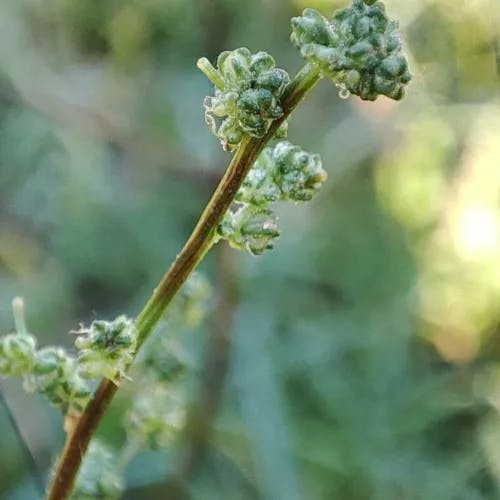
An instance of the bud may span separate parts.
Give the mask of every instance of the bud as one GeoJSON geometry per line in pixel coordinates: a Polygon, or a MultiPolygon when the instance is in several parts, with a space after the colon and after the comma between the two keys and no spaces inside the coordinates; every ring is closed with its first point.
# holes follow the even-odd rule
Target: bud
{"type": "Polygon", "coordinates": [[[258,206],[263,206],[281,199],[281,191],[274,179],[274,171],[276,167],[275,161],[272,154],[273,148],[267,147],[261,154],[243,182],[236,196],[236,200],[258,206]]]}
{"type": "Polygon", "coordinates": [[[287,141],[280,141],[273,147],[266,147],[250,171],[237,194],[236,199],[242,202],[263,206],[269,203],[279,201],[309,201],[320,188],[327,178],[327,174],[323,169],[319,155],[306,152],[299,147],[293,145],[287,141]]]}
{"type": "Polygon", "coordinates": [[[292,22],[293,31],[291,36],[291,40],[294,45],[298,47],[313,43],[325,46],[337,46],[338,35],[329,21],[316,10],[311,8],[303,10],[303,16],[292,18],[292,22]]]}
{"type": "Polygon", "coordinates": [[[320,188],[327,178],[327,174],[323,169],[319,155],[309,153],[286,141],[279,141],[274,146],[265,148],[246,177],[236,195],[237,202],[225,216],[218,229],[218,236],[227,240],[229,244],[235,248],[248,250],[255,255],[260,254],[266,250],[273,248],[274,240],[280,235],[275,216],[268,206],[271,203],[279,201],[309,201],[320,188]]]}
{"type": "Polygon", "coordinates": [[[275,215],[270,209],[261,207],[244,204],[233,211],[229,211],[219,226],[219,234],[222,238],[226,239],[233,248],[240,249],[246,249],[254,255],[259,255],[265,251],[274,247],[274,240],[280,236],[280,233],[276,223],[277,219],[275,215]]]}
{"type": "Polygon", "coordinates": [[[247,48],[243,47],[232,51],[225,51],[220,54],[217,60],[217,66],[225,83],[225,89],[240,89],[246,82],[250,81],[252,75],[250,70],[251,58],[251,53],[247,48]]]}
{"type": "Polygon", "coordinates": [[[59,408],[66,414],[81,413],[89,400],[91,393],[90,389],[78,374],[76,360],[65,352],[64,349],[56,347],[46,347],[36,352],[36,359],[31,373],[24,378],[24,387],[27,392],[40,393],[47,397],[51,403],[59,408]]]}
{"type": "Polygon", "coordinates": [[[79,370],[83,378],[95,378],[103,376],[117,383],[123,377],[128,366],[132,360],[135,352],[137,339],[137,331],[134,321],[122,315],[112,321],[106,321],[98,320],[93,322],[88,329],[83,327],[71,333],[78,335],[74,345],[79,349],[78,360],[79,370]]]}
{"type": "Polygon", "coordinates": [[[18,377],[30,373],[35,363],[35,356],[36,340],[32,335],[25,333],[12,333],[0,338],[0,376],[7,376],[18,377]]]}
{"type": "Polygon", "coordinates": [[[276,165],[274,176],[275,183],[279,186],[281,193],[280,199],[283,201],[309,201],[320,188],[327,178],[327,172],[323,170],[320,155],[309,153],[296,146],[286,141],[281,141],[275,145],[272,153],[272,157],[276,165]]]}
{"type": "Polygon", "coordinates": [[[204,57],[198,61],[198,66],[215,85],[215,97],[205,99],[205,110],[206,120],[215,134],[220,140],[225,149],[233,150],[238,146],[245,134],[255,137],[263,137],[267,132],[272,122],[283,116],[283,112],[280,101],[284,91],[290,80],[288,73],[281,69],[276,68],[274,59],[264,51],[253,54],[246,48],[240,48],[233,51],[226,51],[220,54],[215,69],[204,57]],[[218,128],[216,119],[222,119],[218,128]]]}
{"type": "Polygon", "coordinates": [[[411,80],[407,59],[402,52],[402,45],[397,22],[387,18],[383,2],[354,0],[351,7],[336,11],[331,22],[314,9],[306,9],[301,17],[292,19],[292,43],[298,48],[305,59],[316,64],[324,75],[328,76],[340,87],[366,100],[375,100],[380,94],[396,100],[403,98],[406,86],[411,80]]]}

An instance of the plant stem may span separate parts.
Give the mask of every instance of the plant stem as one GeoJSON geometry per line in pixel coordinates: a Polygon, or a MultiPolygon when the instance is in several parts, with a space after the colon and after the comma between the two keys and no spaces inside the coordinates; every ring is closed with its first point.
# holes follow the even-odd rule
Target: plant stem
{"type": "MultiPolygon", "coordinates": [[[[283,117],[274,121],[265,136],[261,138],[246,137],[242,142],[212,197],[207,205],[190,237],[156,288],[136,320],[138,332],[138,344],[136,353],[151,333],[173,298],[192,272],[210,249],[213,244],[217,226],[233,201],[240,186],[259,154],[299,103],[321,78],[315,65],[306,64],[286,88],[282,99],[283,117]]],[[[108,379],[104,379],[72,431],[68,434],[66,443],[51,485],[47,495],[47,500],[65,500],[71,492],[80,466],[90,440],[115,393],[118,387],[108,379]]]]}

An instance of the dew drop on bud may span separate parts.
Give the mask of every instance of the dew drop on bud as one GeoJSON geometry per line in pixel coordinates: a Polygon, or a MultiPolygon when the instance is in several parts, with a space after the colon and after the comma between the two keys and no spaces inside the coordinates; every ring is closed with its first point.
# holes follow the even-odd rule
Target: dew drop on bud
{"type": "Polygon", "coordinates": [[[343,87],[344,88],[340,88],[339,93],[339,97],[344,100],[349,98],[351,94],[347,88],[343,87]]]}

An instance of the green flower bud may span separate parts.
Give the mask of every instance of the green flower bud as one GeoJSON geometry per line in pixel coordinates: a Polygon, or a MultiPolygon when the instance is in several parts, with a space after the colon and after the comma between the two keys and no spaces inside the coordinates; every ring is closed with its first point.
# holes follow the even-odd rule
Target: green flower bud
{"type": "Polygon", "coordinates": [[[298,47],[312,43],[324,46],[336,46],[338,43],[338,34],[329,21],[316,10],[311,8],[303,10],[303,16],[292,18],[292,23],[293,31],[291,37],[292,43],[298,47]]]}
{"type": "Polygon", "coordinates": [[[276,168],[275,162],[272,153],[272,148],[265,148],[248,174],[237,193],[235,200],[259,206],[263,206],[269,203],[281,200],[281,192],[280,188],[276,183],[274,179],[274,172],[276,168]]]}
{"type": "MultiPolygon", "coordinates": [[[[235,119],[231,118],[226,118],[222,123],[217,132],[217,134],[221,139],[224,149],[231,149],[237,146],[242,140],[244,136],[244,130],[238,123],[235,119]]],[[[247,128],[248,126],[248,119],[247,117],[247,128]]],[[[260,117],[256,117],[256,119],[260,119],[260,117]]]]}
{"type": "Polygon", "coordinates": [[[236,197],[237,201],[262,206],[272,202],[281,201],[309,201],[327,179],[327,173],[323,170],[320,155],[308,153],[286,141],[280,141],[272,147],[265,148],[253,167],[250,171],[239,190],[236,197]]]}
{"type": "Polygon", "coordinates": [[[282,94],[285,88],[289,84],[290,80],[288,73],[282,69],[276,68],[271,70],[264,72],[258,75],[257,80],[257,87],[260,88],[265,89],[271,92],[273,96],[282,94]]]}
{"type": "Polygon", "coordinates": [[[279,201],[293,201],[297,202],[310,200],[320,188],[327,178],[327,174],[323,169],[319,155],[308,153],[286,141],[279,141],[274,146],[265,148],[247,175],[236,195],[236,203],[225,216],[218,228],[218,236],[227,240],[233,248],[246,249],[256,255],[260,254],[264,251],[273,247],[273,241],[280,235],[274,213],[268,208],[268,204],[279,201]]]}
{"type": "Polygon", "coordinates": [[[133,405],[126,417],[126,422],[125,426],[130,439],[145,443],[146,445],[155,450],[164,448],[170,445],[175,439],[184,425],[185,419],[185,405],[181,399],[176,395],[172,393],[168,387],[157,384],[149,391],[144,391],[134,400],[133,405]]]}
{"type": "Polygon", "coordinates": [[[95,378],[103,376],[118,383],[123,376],[135,353],[137,338],[137,331],[134,321],[122,315],[112,321],[104,321],[100,320],[92,322],[89,328],[82,328],[74,332],[78,337],[75,342],[75,346],[79,349],[78,359],[79,371],[84,378],[95,378]]]}
{"type": "Polygon", "coordinates": [[[406,69],[406,62],[405,58],[400,55],[392,55],[383,60],[377,69],[378,74],[386,78],[390,78],[401,77],[405,75],[406,69]]]}
{"type": "Polygon", "coordinates": [[[207,59],[203,58],[198,61],[198,66],[212,82],[216,87],[214,96],[206,98],[204,103],[206,120],[212,131],[221,141],[224,149],[234,150],[246,134],[256,137],[261,137],[265,135],[273,121],[283,116],[283,111],[280,103],[284,90],[290,81],[290,77],[286,71],[276,68],[274,59],[264,51],[253,54],[246,48],[241,48],[233,51],[227,51],[220,54],[217,61],[217,68],[213,67],[207,59]],[[217,125],[219,118],[221,123],[217,125]]]}
{"type": "Polygon", "coordinates": [[[274,245],[273,241],[281,235],[276,223],[276,215],[269,209],[257,206],[243,204],[234,211],[229,211],[219,226],[218,230],[219,236],[227,240],[232,247],[238,249],[246,249],[254,255],[259,255],[268,249],[272,249],[274,245]]]}
{"type": "Polygon", "coordinates": [[[112,448],[97,440],[93,439],[90,443],[87,453],[83,461],[82,466],[77,478],[74,491],[71,497],[74,500],[93,500],[97,499],[108,500],[113,500],[117,499],[122,495],[124,488],[124,481],[118,467],[118,459],[115,452],[112,448]]]}
{"type": "Polygon", "coordinates": [[[275,62],[273,57],[269,54],[263,51],[261,51],[252,56],[251,57],[250,68],[253,74],[257,76],[257,77],[261,74],[266,73],[275,68],[275,62]]]}
{"type": "Polygon", "coordinates": [[[274,181],[279,187],[282,201],[309,201],[320,188],[327,178],[327,173],[322,167],[321,159],[319,155],[306,152],[297,146],[295,146],[286,141],[281,141],[274,146],[272,153],[272,157],[276,165],[274,173],[274,181]]]}
{"type": "Polygon", "coordinates": [[[243,47],[232,51],[225,51],[220,54],[217,61],[217,66],[224,80],[226,89],[241,89],[245,84],[251,80],[252,74],[250,70],[251,58],[252,57],[251,53],[248,49],[243,47]]]}
{"type": "Polygon", "coordinates": [[[35,356],[36,340],[32,335],[25,333],[12,333],[0,338],[0,375],[3,376],[17,377],[25,375],[31,372],[35,363],[35,356]]]}
{"type": "Polygon", "coordinates": [[[50,402],[55,406],[59,408],[66,414],[81,413],[85,407],[90,397],[91,393],[90,389],[85,382],[78,374],[76,360],[65,352],[64,349],[56,347],[46,347],[36,352],[35,362],[31,373],[24,378],[24,387],[26,391],[34,393],[40,393],[47,397],[50,402]]]}
{"type": "Polygon", "coordinates": [[[331,22],[314,9],[306,9],[301,17],[292,19],[292,43],[298,48],[305,59],[317,65],[323,74],[330,77],[342,90],[357,95],[365,100],[375,100],[380,94],[396,100],[403,98],[406,85],[410,82],[411,78],[406,57],[402,54],[402,45],[397,22],[389,19],[386,14],[384,3],[375,1],[353,0],[353,6],[335,12],[331,22]]]}
{"type": "Polygon", "coordinates": [[[237,104],[236,116],[239,124],[243,131],[255,136],[262,136],[267,132],[269,120],[281,117],[283,113],[282,109],[277,103],[271,92],[265,89],[256,90],[250,89],[243,92],[240,97],[237,104]]]}

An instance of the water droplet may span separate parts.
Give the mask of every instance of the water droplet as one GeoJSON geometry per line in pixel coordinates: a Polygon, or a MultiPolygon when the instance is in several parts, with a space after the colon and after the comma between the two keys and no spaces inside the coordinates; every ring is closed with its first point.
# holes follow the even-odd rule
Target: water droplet
{"type": "Polygon", "coordinates": [[[351,94],[350,93],[348,89],[344,87],[341,87],[339,91],[339,97],[344,100],[349,98],[351,94]]]}

